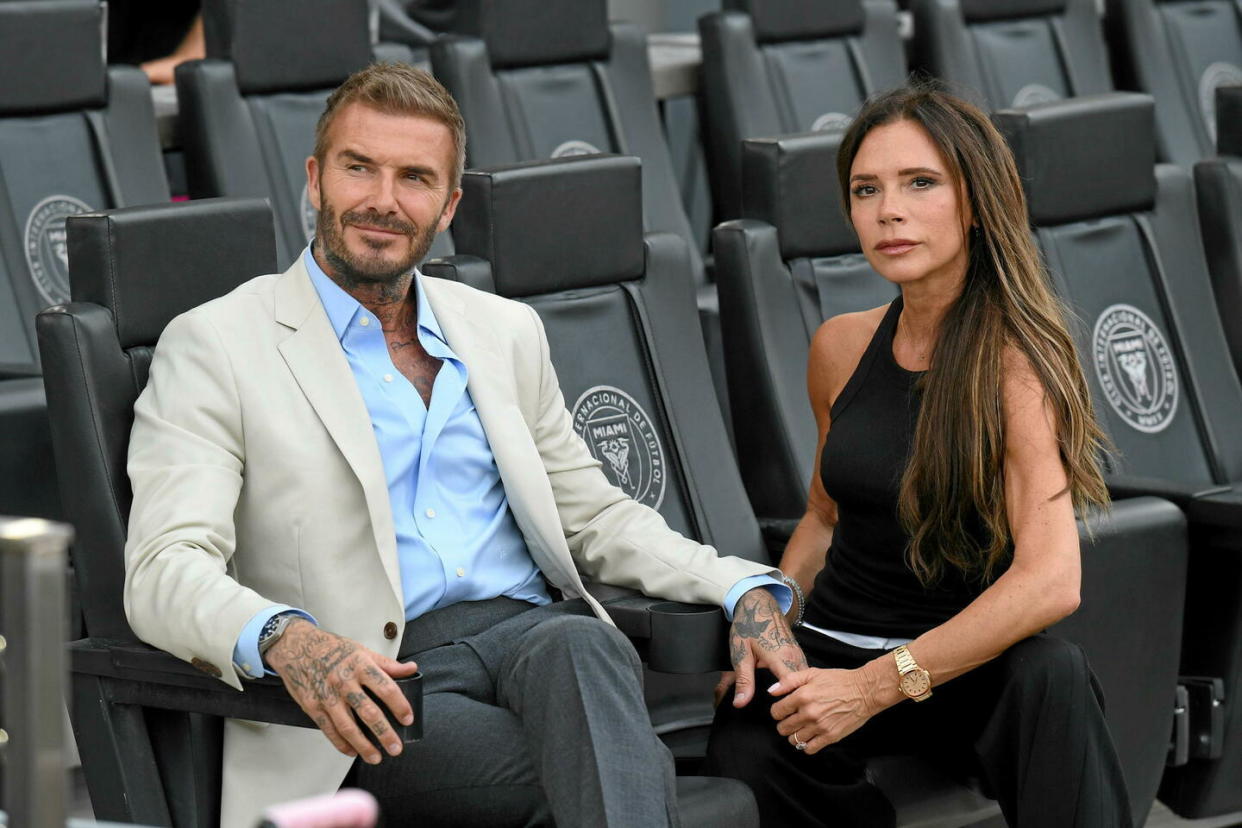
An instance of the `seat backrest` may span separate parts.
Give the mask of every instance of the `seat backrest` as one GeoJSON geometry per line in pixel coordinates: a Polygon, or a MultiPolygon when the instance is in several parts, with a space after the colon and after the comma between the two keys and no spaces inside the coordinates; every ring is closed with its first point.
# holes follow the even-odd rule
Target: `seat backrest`
{"type": "Polygon", "coordinates": [[[1155,98],[1157,146],[1160,158],[1186,167],[1213,154],[1216,127],[1214,89],[1219,86],[1242,83],[1242,9],[1232,0],[1107,0],[1107,18],[1116,54],[1119,79],[1126,87],[1144,91],[1155,98]]]}
{"type": "Polygon", "coordinates": [[[1031,220],[1055,285],[1078,318],[1075,333],[1098,416],[1118,449],[1115,473],[1170,480],[1193,486],[1242,480],[1242,432],[1235,426],[1242,413],[1242,394],[1216,310],[1200,237],[1190,173],[1170,165],[1155,166],[1153,103],[1147,95],[1118,93],[997,113],[994,120],[1010,142],[1028,194],[1031,220]]]}
{"type": "Polygon", "coordinates": [[[1076,96],[1103,93],[1113,88],[1096,0],[913,0],[915,64],[950,82],[958,95],[971,96],[987,109],[1023,106],[1076,96]]]}
{"type": "Polygon", "coordinates": [[[842,0],[830,3],[806,3],[799,0],[729,0],[724,5],[729,10],[706,15],[698,21],[703,59],[701,77],[705,120],[703,132],[709,152],[717,215],[722,220],[741,216],[741,144],[744,139],[821,130],[842,131],[868,95],[902,84],[906,74],[905,58],[899,33],[897,5],[889,0],[842,0]]]}
{"type": "Polygon", "coordinates": [[[442,38],[431,46],[431,61],[436,76],[454,96],[463,112],[468,134],[468,167],[491,167],[550,158],[599,153],[621,153],[642,158],[644,224],[647,231],[673,233],[687,242],[697,284],[704,281],[702,262],[680,196],[669,151],[659,120],[643,32],[631,24],[608,25],[606,0],[468,0],[459,4],[457,22],[462,35],[442,38]]]}
{"type": "Polygon", "coordinates": [[[103,11],[98,0],[33,0],[0,3],[0,116],[0,377],[38,374],[38,359],[33,320],[40,309],[69,299],[65,238],[65,217],[100,209],[169,200],[148,82],[136,67],[105,67],[103,44],[103,11]]]}
{"type": "MultiPolygon", "coordinates": [[[[295,6],[281,0],[208,0],[203,4],[207,60],[186,62],[176,69],[181,139],[185,154],[189,190],[192,197],[256,197],[269,199],[276,217],[278,261],[282,267],[290,265],[315,232],[316,212],[307,193],[305,162],[313,149],[316,124],[334,87],[373,61],[368,0],[300,0],[295,6]]],[[[448,238],[438,240],[432,251],[440,255],[452,251],[448,238]]]]}
{"type": "Polygon", "coordinates": [[[610,480],[640,502],[656,508],[675,531],[715,546],[723,554],[765,560],[759,529],[745,495],[716,404],[688,272],[687,246],[673,234],[643,234],[640,161],[632,157],[592,156],[466,173],[456,225],[458,249],[465,255],[428,263],[425,273],[494,287],[496,293],[530,304],[542,318],[560,385],[575,428],[610,480]]]}
{"type": "Polygon", "coordinates": [[[724,345],[737,450],[747,490],[761,517],[796,517],[803,513],[818,434],[806,391],[807,355],[811,338],[823,321],[838,314],[876,307],[891,301],[898,290],[871,269],[844,214],[835,173],[841,134],[819,132],[743,142],[743,220],[724,223],[715,230],[714,243],[724,345]]]}
{"type": "Polygon", "coordinates": [[[1215,89],[1216,141],[1218,155],[1194,164],[1194,176],[1203,240],[1217,305],[1236,371],[1242,377],[1242,86],[1222,86],[1215,89]]]}
{"type": "Polygon", "coordinates": [[[217,199],[110,211],[74,217],[68,221],[68,243],[73,302],[44,310],[37,319],[39,348],[44,361],[53,444],[67,516],[76,529],[75,572],[89,636],[133,640],[122,605],[124,569],[123,553],[131,494],[125,463],[135,400],[145,386],[154,348],[166,324],[176,315],[223,294],[250,277],[277,270],[271,212],[265,202],[217,199]]]}

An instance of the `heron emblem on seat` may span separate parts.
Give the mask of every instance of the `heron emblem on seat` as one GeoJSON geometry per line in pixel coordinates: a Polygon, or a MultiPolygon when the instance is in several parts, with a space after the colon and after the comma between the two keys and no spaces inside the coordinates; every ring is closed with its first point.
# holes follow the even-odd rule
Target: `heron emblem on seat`
{"type": "Polygon", "coordinates": [[[600,461],[609,480],[637,501],[658,509],[663,500],[666,478],[666,466],[662,445],[651,417],[632,396],[615,387],[601,385],[590,388],[581,395],[572,407],[573,426],[586,443],[593,457],[600,461]]]}
{"type": "Polygon", "coordinates": [[[1215,90],[1221,86],[1229,86],[1242,85],[1242,69],[1228,62],[1214,62],[1205,69],[1200,78],[1198,91],[1201,114],[1210,137],[1215,143],[1217,124],[1215,109],[1215,90]]]}
{"type": "Polygon", "coordinates": [[[95,211],[80,199],[66,195],[51,195],[39,201],[31,211],[26,222],[24,236],[25,254],[31,277],[41,297],[51,306],[70,301],[66,220],[70,216],[95,211]]]}
{"type": "Polygon", "coordinates": [[[1092,340],[1095,371],[1105,397],[1116,413],[1130,426],[1144,433],[1155,433],[1163,430],[1170,424],[1176,412],[1179,394],[1179,384],[1175,363],[1165,337],[1150,317],[1136,307],[1117,303],[1105,309],[1097,319],[1092,340]]]}
{"type": "Polygon", "coordinates": [[[571,140],[562,143],[555,148],[549,157],[555,159],[587,155],[602,154],[600,150],[592,144],[588,142],[580,140],[571,140]]]}

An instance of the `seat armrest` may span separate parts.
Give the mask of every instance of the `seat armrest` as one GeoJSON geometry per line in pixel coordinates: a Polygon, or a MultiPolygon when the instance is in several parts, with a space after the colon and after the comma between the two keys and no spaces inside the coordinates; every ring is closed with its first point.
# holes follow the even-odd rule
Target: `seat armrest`
{"type": "Polygon", "coordinates": [[[1106,479],[1111,496],[1116,499],[1149,495],[1166,499],[1185,509],[1190,502],[1207,496],[1230,492],[1232,487],[1225,485],[1193,485],[1165,479],[1124,475],[1111,475],[1106,479]]]}
{"type": "Polygon", "coordinates": [[[760,517],[758,520],[764,541],[772,561],[779,562],[786,546],[800,521],[800,518],[768,518],[760,517]]]}
{"type": "MultiPolygon", "coordinates": [[[[100,680],[109,703],[190,712],[269,723],[314,728],[315,724],[289,695],[279,677],[271,676],[247,682],[245,692],[239,692],[164,651],[137,642],[90,638],[67,644],[72,678],[89,677],[100,680]]],[[[406,743],[418,740],[422,734],[422,674],[395,680],[414,710],[414,723],[408,726],[395,721],[384,707],[390,723],[406,743]]]]}
{"type": "Polygon", "coordinates": [[[731,669],[727,651],[728,624],[720,606],[684,603],[648,597],[636,591],[605,584],[589,583],[586,590],[604,606],[620,631],[630,639],[644,661],[653,671],[680,674],[694,674],[731,669]]]}

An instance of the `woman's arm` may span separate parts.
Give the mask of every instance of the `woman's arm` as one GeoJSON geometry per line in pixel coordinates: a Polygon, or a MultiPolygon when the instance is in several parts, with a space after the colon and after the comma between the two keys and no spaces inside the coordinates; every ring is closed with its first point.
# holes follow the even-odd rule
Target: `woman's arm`
{"type": "MultiPolygon", "coordinates": [[[[1015,643],[1042,630],[1073,612],[1079,603],[1080,567],[1078,534],[1057,440],[1053,416],[1039,381],[1025,356],[1007,352],[1002,398],[1006,439],[1004,467],[1008,517],[1015,550],[1010,568],[960,613],[907,645],[920,667],[929,671],[934,688],[994,658],[1015,643]]],[[[810,752],[839,740],[877,713],[905,699],[898,686],[898,676],[893,655],[888,652],[856,670],[808,670],[782,682],[775,694],[786,696],[771,709],[783,735],[798,733],[810,752]]]]}

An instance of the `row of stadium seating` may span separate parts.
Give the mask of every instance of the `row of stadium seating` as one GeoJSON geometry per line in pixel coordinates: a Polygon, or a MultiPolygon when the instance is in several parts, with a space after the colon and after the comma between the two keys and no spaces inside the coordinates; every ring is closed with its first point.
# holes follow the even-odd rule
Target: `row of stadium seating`
{"type": "MultiPolygon", "coordinates": [[[[720,310],[678,200],[638,30],[607,25],[602,2],[479,2],[475,36],[441,40],[431,49],[434,71],[458,98],[468,122],[472,168],[599,151],[641,156],[641,167],[614,159],[578,162],[546,176],[576,175],[574,210],[549,203],[522,216],[502,216],[474,189],[452,230],[457,252],[487,257],[493,249],[518,249],[528,261],[444,261],[426,269],[532,302],[546,321],[568,403],[600,384],[624,391],[613,404],[639,406],[668,459],[659,490],[645,491],[674,527],[747,558],[759,555],[761,522],[779,544],[780,521],[800,512],[814,446],[803,381],[808,336],[827,315],[886,302],[893,290],[870,273],[840,215],[833,176],[834,137],[865,95],[902,80],[905,62],[871,66],[885,55],[904,61],[891,2],[806,4],[755,0],[702,22],[706,131],[713,165],[736,148],[734,208],[714,237],[720,310]],[[733,413],[739,467],[720,452],[727,439],[710,389],[725,395],[719,354],[727,355],[733,413]],[[617,339],[615,365],[583,360],[604,333],[617,339]],[[812,128],[826,133],[743,143],[740,139],[812,128]],[[700,361],[693,319],[696,305],[710,349],[700,361]],[[487,246],[507,226],[513,247],[487,246]]],[[[1099,409],[1123,455],[1112,479],[1116,494],[1155,494],[1185,508],[1192,528],[1186,647],[1180,646],[1186,557],[1181,514],[1151,499],[1119,504],[1111,522],[1086,539],[1087,600],[1066,631],[1087,647],[1106,687],[1137,813],[1146,813],[1160,778],[1179,682],[1187,700],[1180,726],[1183,766],[1167,772],[1161,797],[1182,814],[1198,816],[1241,809],[1242,719],[1212,678],[1236,690],[1242,651],[1236,596],[1242,587],[1230,486],[1238,477],[1236,355],[1242,354],[1238,161],[1206,161],[1195,170],[1214,282],[1206,276],[1188,175],[1151,165],[1156,155],[1189,163],[1211,149],[1176,155],[1167,125],[1168,95],[1154,102],[1089,100],[1001,116],[1031,185],[1032,217],[1063,294],[1087,321],[1144,355],[1146,373],[1095,367],[1095,328],[1079,337],[1099,409]],[[1225,326],[1213,316],[1213,286],[1225,326]]],[[[57,504],[32,322],[37,309],[70,298],[65,216],[100,208],[168,201],[144,78],[99,60],[99,5],[93,0],[51,0],[0,4],[2,40],[24,46],[0,55],[9,82],[0,93],[0,288],[11,292],[0,305],[0,463],[30,473],[0,481],[0,511],[71,517],[81,532],[79,572],[90,635],[129,638],[119,601],[119,540],[124,530],[124,491],[124,429],[113,428],[88,459],[89,439],[70,452],[57,443],[66,509],[57,504]],[[85,473],[99,461],[106,477],[85,473]]],[[[277,252],[250,268],[244,256],[203,259],[203,245],[259,245],[240,211],[185,249],[154,242],[174,227],[160,224],[128,262],[108,260],[126,279],[114,296],[73,285],[73,299],[99,302],[115,316],[86,318],[79,338],[113,329],[138,356],[95,366],[100,392],[122,389],[122,397],[76,398],[61,422],[92,412],[100,423],[126,417],[161,325],[188,302],[228,289],[230,279],[285,267],[312,230],[301,171],[327,91],[372,58],[363,0],[303,0],[296,21],[265,3],[207,2],[210,59],[180,70],[181,131],[193,195],[258,195],[272,201],[277,252]],[[222,266],[213,278],[194,266],[204,260],[222,266]]],[[[1092,2],[915,3],[916,51],[929,64],[938,32],[978,73],[956,80],[1000,95],[991,105],[1003,109],[1021,71],[1056,97],[1111,89],[1092,2]]],[[[1224,42],[1237,27],[1230,2],[1110,5],[1110,21],[1151,18],[1174,33],[1179,55],[1201,30],[1224,42]]],[[[1190,133],[1217,107],[1222,151],[1242,146],[1242,124],[1226,93],[1220,107],[1208,106],[1175,116],[1190,133]]],[[[935,809],[900,777],[889,792],[912,813],[935,809]]],[[[1191,53],[1236,65],[1231,43],[1191,53]]],[[[539,176],[522,197],[544,205],[539,176]]],[[[519,186],[496,172],[491,186],[519,186]]]]}

